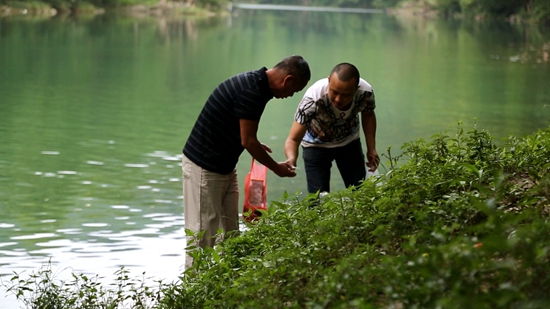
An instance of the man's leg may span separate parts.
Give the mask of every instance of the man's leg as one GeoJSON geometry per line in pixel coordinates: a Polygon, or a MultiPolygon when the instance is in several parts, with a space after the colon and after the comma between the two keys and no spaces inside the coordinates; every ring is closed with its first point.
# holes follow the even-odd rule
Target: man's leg
{"type": "MultiPolygon", "coordinates": [[[[203,237],[193,244],[202,248],[215,246],[216,241],[215,236],[222,220],[223,215],[222,208],[222,201],[231,179],[231,174],[227,175],[223,175],[211,172],[198,166],[184,156],[182,164],[183,182],[184,210],[184,216],[185,228],[190,230],[197,234],[202,231],[205,231],[203,237]]],[[[185,263],[186,269],[192,266],[193,259],[187,254],[185,263]]],[[[188,245],[193,239],[193,237],[187,237],[188,245]]]]}
{"type": "Polygon", "coordinates": [[[357,139],[342,147],[335,148],[335,157],[336,163],[346,187],[352,186],[357,186],[365,179],[366,173],[366,165],[364,153],[363,153],[360,139],[357,139]]]}
{"type": "Polygon", "coordinates": [[[234,170],[231,175],[229,179],[223,200],[222,205],[223,216],[222,221],[222,225],[224,232],[224,239],[234,236],[238,235],[239,227],[239,204],[238,206],[239,194],[237,172],[238,171],[234,170]]]}
{"type": "Polygon", "coordinates": [[[331,148],[311,147],[303,147],[303,154],[307,183],[307,188],[309,193],[324,192],[330,192],[330,183],[331,169],[333,158],[333,152],[331,148]]]}

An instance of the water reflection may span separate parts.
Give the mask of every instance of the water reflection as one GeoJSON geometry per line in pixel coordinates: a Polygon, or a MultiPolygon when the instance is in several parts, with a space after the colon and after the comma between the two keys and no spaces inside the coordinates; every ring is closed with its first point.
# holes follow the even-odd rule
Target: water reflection
{"type": "MultiPolygon", "coordinates": [[[[477,116],[479,128],[488,130],[497,137],[527,134],[547,125],[550,118],[550,95],[548,62],[549,42],[548,32],[533,26],[398,19],[391,16],[309,12],[241,11],[232,17],[206,19],[130,17],[106,15],[91,19],[0,19],[0,234],[0,275],[4,280],[16,272],[36,270],[50,258],[63,277],[71,270],[110,277],[119,266],[131,267],[133,273],[143,270],[151,277],[172,279],[177,276],[183,264],[184,233],[181,182],[181,148],[209,92],[222,80],[238,72],[273,65],[275,60],[292,53],[302,54],[312,65],[312,80],[324,77],[337,62],[348,61],[356,64],[377,92],[379,127],[376,146],[381,154],[390,145],[394,156],[402,144],[418,138],[428,138],[436,132],[455,129],[458,120],[468,124],[477,116]]],[[[272,147],[276,160],[283,160],[283,145],[301,94],[268,104],[258,133],[259,139],[272,147]]],[[[303,172],[291,180],[268,175],[268,200],[277,199],[286,191],[291,194],[305,190],[305,178],[303,172]]],[[[250,166],[250,156],[244,152],[237,168],[241,184],[250,166]]],[[[341,189],[340,176],[336,173],[330,186],[341,189]]]]}
{"type": "MultiPolygon", "coordinates": [[[[90,274],[99,274],[108,278],[121,266],[125,266],[133,273],[145,272],[158,279],[176,280],[184,261],[183,255],[185,244],[183,228],[182,204],[180,172],[181,154],[169,154],[164,151],[154,151],[140,155],[133,154],[124,159],[103,154],[94,156],[93,160],[70,154],[78,151],[72,142],[69,146],[59,146],[58,150],[39,150],[33,161],[9,160],[11,168],[9,187],[2,186],[3,198],[0,203],[3,213],[0,219],[0,276],[5,281],[16,273],[36,271],[40,265],[50,260],[54,269],[60,269],[61,279],[70,279],[70,271],[90,274]],[[69,271],[61,271],[69,267],[69,271]]],[[[115,149],[117,144],[111,141],[84,140],[79,143],[83,153],[90,148],[115,149]]]]}

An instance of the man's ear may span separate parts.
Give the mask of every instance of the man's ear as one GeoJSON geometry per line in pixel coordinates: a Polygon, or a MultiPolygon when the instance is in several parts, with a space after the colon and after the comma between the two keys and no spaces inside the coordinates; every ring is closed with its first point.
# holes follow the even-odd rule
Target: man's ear
{"type": "Polygon", "coordinates": [[[283,80],[283,86],[285,86],[290,83],[293,83],[295,79],[293,75],[286,75],[283,80]]]}

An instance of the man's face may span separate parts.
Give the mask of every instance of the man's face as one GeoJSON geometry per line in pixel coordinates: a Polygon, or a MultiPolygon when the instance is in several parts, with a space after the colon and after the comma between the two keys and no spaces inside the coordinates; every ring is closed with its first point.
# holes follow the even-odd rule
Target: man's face
{"type": "Polygon", "coordinates": [[[282,88],[276,93],[274,93],[274,96],[279,99],[290,97],[291,97],[296,93],[302,91],[307,84],[308,81],[301,81],[293,76],[289,75],[284,80],[282,88]]]}
{"type": "Polygon", "coordinates": [[[342,81],[337,77],[339,76],[335,73],[329,77],[328,98],[333,106],[340,110],[347,110],[351,105],[351,103],[358,88],[358,82],[354,79],[346,82],[342,81]]]}

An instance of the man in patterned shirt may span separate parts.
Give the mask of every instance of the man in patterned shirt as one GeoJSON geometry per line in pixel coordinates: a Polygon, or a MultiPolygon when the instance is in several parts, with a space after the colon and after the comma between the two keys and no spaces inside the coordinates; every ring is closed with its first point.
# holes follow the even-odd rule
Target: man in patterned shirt
{"type": "MultiPolygon", "coordinates": [[[[238,232],[238,185],[236,166],[240,155],[245,148],[252,157],[281,177],[295,177],[294,167],[287,162],[275,162],[267,152],[272,152],[269,148],[258,141],[257,134],[260,119],[267,103],[273,98],[284,98],[292,96],[306,86],[311,76],[309,66],[306,60],[299,55],[286,57],[271,69],[264,68],[235,75],[217,86],[207,100],[197,120],[183,149],[182,171],[183,177],[184,211],[185,227],[197,235],[203,230],[204,234],[193,244],[203,248],[215,246],[218,227],[224,231],[223,237],[230,236],[231,232],[238,232]]],[[[186,268],[192,267],[193,259],[188,254],[186,258],[186,268]]],[[[194,236],[187,236],[188,244],[193,242],[194,236]]]]}
{"type": "Polygon", "coordinates": [[[289,135],[285,143],[285,153],[289,163],[295,166],[299,151],[299,144],[303,149],[303,154],[307,183],[308,193],[330,192],[330,179],[332,162],[335,161],[346,187],[359,185],[366,175],[365,162],[371,172],[376,170],[380,159],[376,150],[375,141],[376,128],[375,103],[375,97],[371,85],[361,78],[358,70],[354,65],[347,63],[342,63],[335,66],[328,77],[320,80],[308,88],[297,109],[289,135]],[[365,136],[367,149],[366,161],[364,156],[360,139],[360,126],[365,136]]]}

